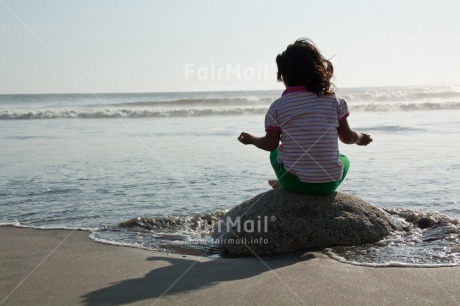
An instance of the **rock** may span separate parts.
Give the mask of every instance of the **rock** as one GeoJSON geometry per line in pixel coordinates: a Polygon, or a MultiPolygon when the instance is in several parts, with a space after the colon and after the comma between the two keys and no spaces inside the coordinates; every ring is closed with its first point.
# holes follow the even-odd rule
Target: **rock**
{"type": "Polygon", "coordinates": [[[333,246],[357,245],[376,242],[388,235],[397,227],[383,210],[369,204],[357,197],[343,193],[335,193],[323,196],[292,193],[280,189],[266,192],[244,202],[228,211],[218,223],[214,225],[212,234],[214,239],[219,239],[225,252],[235,254],[269,254],[286,252],[308,248],[323,248],[333,246]]]}

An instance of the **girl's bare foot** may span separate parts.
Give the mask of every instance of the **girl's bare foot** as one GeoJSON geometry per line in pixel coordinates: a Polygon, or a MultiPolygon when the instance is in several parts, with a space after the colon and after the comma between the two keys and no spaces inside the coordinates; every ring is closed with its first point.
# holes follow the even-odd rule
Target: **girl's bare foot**
{"type": "Polygon", "coordinates": [[[268,183],[273,189],[280,189],[281,187],[281,186],[278,180],[269,180],[268,183]]]}

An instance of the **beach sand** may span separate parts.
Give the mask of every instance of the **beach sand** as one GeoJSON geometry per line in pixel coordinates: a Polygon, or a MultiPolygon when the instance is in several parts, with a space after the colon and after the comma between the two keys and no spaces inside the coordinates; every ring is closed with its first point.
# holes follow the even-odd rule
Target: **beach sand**
{"type": "Polygon", "coordinates": [[[299,252],[287,255],[258,258],[212,259],[162,253],[132,248],[107,245],[95,242],[88,238],[88,232],[64,230],[39,230],[9,227],[0,227],[0,305],[104,305],[134,304],[141,305],[223,305],[227,304],[250,305],[297,305],[301,304],[342,305],[460,305],[460,267],[445,268],[376,268],[355,266],[338,262],[329,258],[321,252],[299,252]]]}

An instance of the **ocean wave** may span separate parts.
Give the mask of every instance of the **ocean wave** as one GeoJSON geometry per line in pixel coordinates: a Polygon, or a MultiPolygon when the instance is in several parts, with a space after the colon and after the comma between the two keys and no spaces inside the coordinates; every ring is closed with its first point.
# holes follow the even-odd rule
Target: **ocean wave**
{"type": "Polygon", "coordinates": [[[401,225],[402,231],[396,232],[382,240],[376,243],[357,246],[340,246],[328,248],[325,251],[329,256],[339,261],[355,265],[378,267],[429,267],[456,266],[460,265],[460,219],[450,215],[437,212],[423,211],[404,209],[384,209],[389,215],[392,218],[401,225]]]}
{"type": "Polygon", "coordinates": [[[218,210],[210,213],[180,216],[162,216],[150,218],[144,217],[139,217],[131,219],[114,226],[101,229],[95,231],[91,234],[90,238],[96,241],[117,245],[121,245],[166,252],[202,256],[219,256],[221,250],[219,246],[212,242],[210,235],[210,230],[215,223],[224,215],[225,211],[218,210]]]}
{"type": "MultiPolygon", "coordinates": [[[[381,104],[386,102],[395,103],[407,103],[411,105],[414,103],[439,103],[460,101],[460,91],[448,90],[436,88],[415,88],[417,89],[403,88],[399,89],[395,88],[380,88],[378,89],[371,89],[367,90],[359,89],[352,90],[346,89],[337,92],[337,96],[343,98],[350,103],[361,103],[370,104],[374,103],[381,104]]],[[[267,92],[257,95],[253,95],[246,93],[238,93],[242,96],[228,97],[216,97],[215,94],[207,96],[203,93],[203,97],[184,98],[164,100],[158,100],[153,97],[150,99],[139,101],[134,98],[128,102],[118,102],[106,105],[112,107],[189,107],[218,107],[241,106],[252,106],[263,105],[268,106],[279,97],[279,92],[267,92]]]]}
{"type": "MultiPolygon", "coordinates": [[[[150,118],[173,117],[221,116],[232,115],[259,114],[263,114],[268,110],[268,105],[260,105],[249,107],[211,107],[189,108],[168,108],[146,107],[118,108],[119,107],[110,108],[61,109],[0,109],[0,120],[31,119],[90,119],[113,118],[150,118]]],[[[349,103],[350,111],[369,112],[415,111],[444,110],[455,110],[460,109],[460,102],[427,102],[423,103],[349,103]]]]}
{"type": "Polygon", "coordinates": [[[373,112],[380,112],[403,111],[418,111],[441,110],[451,110],[460,109],[460,102],[422,102],[424,103],[416,102],[401,102],[399,103],[349,103],[349,108],[354,111],[373,112]]]}
{"type": "Polygon", "coordinates": [[[405,87],[371,88],[367,88],[346,89],[338,91],[341,97],[342,97],[348,101],[355,102],[405,102],[410,101],[425,102],[429,101],[444,102],[458,100],[460,99],[460,88],[452,86],[442,87],[434,87],[428,86],[426,87],[405,87]]]}
{"type": "Polygon", "coordinates": [[[150,118],[173,117],[193,117],[200,116],[223,115],[264,114],[268,108],[263,108],[213,108],[191,109],[140,109],[136,108],[128,109],[121,108],[103,109],[71,109],[73,110],[63,109],[33,110],[0,110],[0,120],[29,119],[92,119],[115,118],[150,118]]]}
{"type": "Polygon", "coordinates": [[[8,227],[27,228],[41,230],[59,230],[80,231],[86,231],[90,232],[98,230],[96,228],[84,227],[71,227],[47,225],[39,225],[20,223],[19,221],[15,220],[11,222],[2,222],[0,223],[0,227],[8,227]]]}
{"type": "MultiPolygon", "coordinates": [[[[388,216],[400,225],[401,230],[376,243],[356,246],[341,246],[328,248],[323,251],[335,260],[355,265],[378,267],[429,267],[456,266],[460,265],[460,219],[443,213],[402,209],[384,209],[388,216]]],[[[94,232],[91,238],[97,241],[108,243],[149,249],[167,252],[205,256],[223,256],[220,249],[211,238],[211,229],[226,211],[216,211],[206,214],[201,214],[181,216],[162,216],[151,218],[139,217],[128,220],[112,227],[105,228],[94,232]]]]}
{"type": "MultiPolygon", "coordinates": [[[[346,263],[354,265],[377,267],[432,267],[455,266],[460,265],[460,218],[437,212],[403,209],[383,209],[393,221],[400,224],[401,230],[375,243],[355,246],[340,246],[327,248],[323,251],[333,259],[346,263]]],[[[98,229],[78,228],[80,230],[89,230],[91,239],[102,243],[182,254],[217,257],[223,256],[219,245],[211,238],[211,230],[218,220],[223,217],[226,211],[219,210],[210,213],[176,216],[172,215],[153,217],[137,217],[118,224],[98,229]]],[[[9,223],[3,223],[2,226],[28,227],[42,229],[73,229],[59,226],[35,226],[31,224],[22,224],[17,221],[9,223]]]]}
{"type": "MultiPolygon", "coordinates": [[[[75,106],[92,108],[101,107],[137,108],[142,107],[178,107],[182,108],[201,107],[225,107],[238,106],[247,107],[263,105],[267,106],[279,97],[283,90],[276,90],[251,91],[201,92],[142,93],[114,93],[74,94],[32,94],[0,95],[0,106],[7,107],[15,107],[25,109],[30,106],[43,107],[75,107],[75,106]]],[[[460,86],[419,86],[417,87],[396,87],[340,88],[336,90],[337,95],[345,99],[350,103],[379,103],[383,102],[400,103],[414,102],[419,103],[432,102],[436,103],[460,101],[460,86]]]]}
{"type": "Polygon", "coordinates": [[[183,231],[190,233],[209,235],[208,231],[213,223],[217,222],[220,218],[224,216],[225,211],[218,210],[210,213],[185,216],[164,216],[153,218],[139,217],[128,220],[119,224],[120,227],[133,229],[134,228],[146,230],[150,231],[155,230],[163,233],[179,233],[183,231]]]}
{"type": "Polygon", "coordinates": [[[380,126],[376,126],[362,127],[363,130],[370,131],[376,131],[395,132],[417,132],[425,130],[422,128],[411,127],[407,126],[393,125],[378,125],[380,126]]]}
{"type": "Polygon", "coordinates": [[[223,98],[210,97],[187,99],[180,99],[165,101],[138,101],[119,103],[110,104],[107,106],[126,107],[199,107],[214,106],[212,107],[221,106],[225,107],[234,106],[247,106],[264,105],[268,107],[277,97],[259,97],[249,96],[247,97],[223,98]]]}
{"type": "Polygon", "coordinates": [[[327,248],[323,251],[331,258],[343,263],[350,264],[356,266],[375,267],[393,267],[428,268],[450,267],[459,266],[460,263],[410,263],[398,261],[394,261],[390,260],[383,263],[370,262],[366,262],[350,260],[338,255],[330,248],[327,248]]]}

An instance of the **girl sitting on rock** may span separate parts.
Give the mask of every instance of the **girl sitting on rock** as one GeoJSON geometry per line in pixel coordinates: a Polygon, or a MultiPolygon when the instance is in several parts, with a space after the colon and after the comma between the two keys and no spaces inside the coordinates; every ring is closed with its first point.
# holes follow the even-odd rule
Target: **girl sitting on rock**
{"type": "Polygon", "coordinates": [[[305,39],[299,39],[276,58],[278,70],[277,76],[279,81],[283,81],[286,87],[281,97],[272,103],[265,117],[265,136],[257,137],[243,131],[237,139],[244,144],[252,144],[261,149],[271,151],[270,160],[278,180],[270,180],[269,184],[275,189],[282,188],[291,192],[314,194],[326,194],[334,192],[344,179],[348,171],[350,163],[347,157],[339,153],[338,139],[347,144],[356,144],[364,147],[373,141],[369,134],[358,133],[351,129],[347,121],[349,114],[346,101],[337,97],[334,92],[331,80],[333,76],[333,67],[331,62],[323,57],[312,41],[305,39]]]}

